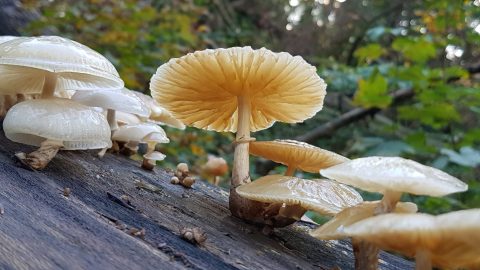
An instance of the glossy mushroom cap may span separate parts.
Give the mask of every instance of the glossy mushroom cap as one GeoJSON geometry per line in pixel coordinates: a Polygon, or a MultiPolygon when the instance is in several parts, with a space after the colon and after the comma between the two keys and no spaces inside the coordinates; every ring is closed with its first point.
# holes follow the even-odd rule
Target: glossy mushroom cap
{"type": "Polygon", "coordinates": [[[3,94],[13,93],[38,93],[42,92],[44,81],[47,73],[54,73],[59,77],[55,88],[66,90],[118,89],[123,87],[123,83],[113,65],[104,57],[88,47],[74,41],[65,38],[54,36],[42,36],[38,37],[20,37],[1,43],[0,44],[0,90],[3,94]]]}
{"type": "Polygon", "coordinates": [[[139,117],[134,114],[125,112],[117,111],[115,115],[116,116],[116,120],[119,126],[128,125],[133,125],[140,124],[142,121],[139,117]]]}
{"type": "Polygon", "coordinates": [[[419,195],[442,196],[452,193],[465,191],[469,187],[465,183],[454,177],[444,172],[434,168],[426,166],[414,161],[398,157],[367,157],[349,161],[320,171],[322,175],[340,182],[357,187],[370,192],[383,192],[391,190],[419,195]]]}
{"type": "Polygon", "coordinates": [[[251,200],[269,203],[284,203],[288,205],[294,205],[299,204],[306,209],[314,211],[324,215],[334,215],[342,210],[342,209],[356,205],[363,201],[361,195],[352,188],[334,181],[323,179],[307,180],[289,176],[277,175],[269,175],[260,178],[254,181],[236,188],[237,193],[243,197],[251,200]]]}
{"type": "Polygon", "coordinates": [[[153,151],[153,152],[143,155],[144,158],[149,160],[158,161],[164,160],[166,156],[162,153],[157,151],[153,151]]]}
{"type": "Polygon", "coordinates": [[[127,125],[119,127],[113,134],[112,137],[113,140],[126,142],[131,141],[144,142],[156,140],[156,142],[161,143],[168,143],[169,141],[164,130],[157,125],[149,123],[142,123],[137,125],[127,125]]]}
{"type": "Polygon", "coordinates": [[[307,172],[317,173],[321,169],[326,168],[348,161],[349,159],[333,152],[316,147],[306,143],[293,140],[275,140],[273,141],[258,141],[250,142],[250,146],[249,150],[252,155],[264,157],[273,161],[279,163],[289,166],[293,166],[307,172]]]}
{"type": "Polygon", "coordinates": [[[431,258],[432,264],[442,268],[460,268],[476,263],[480,263],[480,209],[471,209],[453,212],[437,216],[433,216],[425,214],[388,214],[372,217],[358,222],[344,228],[344,232],[349,236],[358,238],[372,243],[383,249],[388,250],[397,251],[412,257],[421,250],[428,252],[431,258]]]}
{"type": "Polygon", "coordinates": [[[156,74],[152,77],[150,86],[152,97],[186,125],[209,130],[236,132],[238,118],[237,97],[242,96],[249,100],[251,105],[250,122],[250,131],[258,131],[269,127],[276,121],[291,123],[300,122],[311,117],[322,109],[326,86],[323,80],[317,75],[315,67],[310,65],[298,56],[293,56],[287,53],[275,53],[264,48],[255,50],[250,47],[235,48],[198,51],[179,58],[172,59],[167,63],[158,68],[156,74]]]}
{"type": "Polygon", "coordinates": [[[134,94],[142,100],[150,110],[150,114],[148,120],[158,124],[163,124],[180,129],[185,129],[185,125],[159,104],[151,97],[140,92],[134,91],[134,94]]]}
{"type": "MultiPolygon", "coordinates": [[[[374,210],[379,206],[380,201],[376,201],[372,202],[363,202],[357,205],[343,209],[342,211],[338,213],[330,220],[318,228],[310,232],[310,235],[316,238],[324,240],[331,240],[340,239],[348,237],[343,231],[343,228],[361,220],[374,216],[374,210]]],[[[400,202],[396,204],[395,213],[415,213],[418,209],[416,204],[408,202],[400,202]]]]}
{"type": "Polygon", "coordinates": [[[3,125],[6,137],[13,141],[29,145],[40,146],[41,142],[48,140],[62,141],[64,150],[91,149],[98,149],[107,147],[111,147],[110,134],[110,129],[108,123],[103,115],[93,110],[89,107],[79,104],[67,99],[44,99],[30,100],[18,103],[9,110],[4,120],[3,125]]]}
{"type": "Polygon", "coordinates": [[[145,103],[128,89],[124,88],[123,89],[111,90],[78,91],[73,95],[71,99],[79,103],[89,106],[93,107],[97,107],[130,113],[135,114],[141,116],[148,116],[150,112],[145,103]]]}

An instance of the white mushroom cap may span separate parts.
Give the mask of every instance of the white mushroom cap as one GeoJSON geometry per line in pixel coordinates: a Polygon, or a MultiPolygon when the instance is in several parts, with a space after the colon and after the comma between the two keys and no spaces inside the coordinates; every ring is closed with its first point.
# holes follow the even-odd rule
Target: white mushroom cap
{"type": "Polygon", "coordinates": [[[465,191],[469,187],[465,183],[454,177],[444,172],[434,168],[426,166],[414,161],[398,157],[367,157],[349,161],[320,171],[322,175],[340,182],[360,188],[367,191],[384,193],[385,191],[392,190],[398,192],[406,192],[418,195],[443,196],[452,193],[465,191]]]}
{"type": "MultiPolygon", "coordinates": [[[[343,228],[361,220],[374,216],[374,210],[379,206],[380,201],[371,201],[367,202],[363,202],[357,205],[343,209],[342,211],[338,213],[330,220],[318,228],[310,232],[310,235],[316,238],[325,240],[329,240],[340,239],[348,237],[343,231],[343,228]]],[[[395,213],[413,213],[417,212],[418,208],[416,204],[409,202],[400,202],[396,204],[395,213]]]]}
{"type": "Polygon", "coordinates": [[[57,89],[70,90],[116,89],[123,87],[123,83],[114,67],[105,57],[84,45],[68,39],[54,36],[42,36],[38,37],[19,37],[6,42],[0,43],[0,83],[0,89],[4,94],[11,93],[41,93],[47,72],[54,73],[58,76],[57,89]]]}
{"type": "Polygon", "coordinates": [[[17,38],[19,37],[15,36],[0,36],[0,43],[6,42],[17,38]]]}
{"type": "Polygon", "coordinates": [[[130,113],[123,112],[121,111],[117,111],[115,115],[116,120],[117,122],[120,126],[125,125],[134,125],[139,124],[142,122],[140,118],[134,114],[130,113]]]}
{"type": "Polygon", "coordinates": [[[243,185],[236,188],[236,192],[243,197],[252,200],[270,203],[284,203],[288,205],[294,205],[299,204],[306,209],[314,211],[324,215],[333,215],[339,212],[344,208],[353,206],[363,201],[361,195],[352,188],[334,181],[323,179],[307,180],[289,176],[277,175],[267,175],[249,183],[243,185]]]}
{"type": "Polygon", "coordinates": [[[147,106],[150,110],[150,115],[148,120],[159,124],[163,124],[180,129],[185,129],[185,125],[177,119],[169,112],[151,97],[140,92],[134,91],[135,95],[141,99],[147,106]]]}
{"type": "MultiPolygon", "coordinates": [[[[112,139],[118,141],[122,141],[126,142],[130,141],[147,142],[143,139],[147,136],[152,133],[158,133],[159,143],[165,143],[169,142],[164,130],[160,126],[150,123],[142,123],[137,125],[127,125],[119,127],[112,135],[112,139]]],[[[153,136],[155,135],[150,135],[153,136]]]]}
{"type": "Polygon", "coordinates": [[[143,155],[144,158],[149,160],[160,161],[165,159],[166,155],[165,155],[162,153],[157,151],[153,151],[153,152],[143,155]]]}
{"type": "Polygon", "coordinates": [[[388,214],[380,215],[363,220],[344,228],[344,232],[349,236],[361,239],[372,243],[386,250],[392,250],[400,252],[408,256],[413,256],[420,250],[427,251],[430,255],[433,264],[439,267],[446,268],[460,268],[475,263],[480,263],[480,209],[471,209],[453,212],[437,216],[433,216],[425,214],[388,214]]]}
{"type": "Polygon", "coordinates": [[[93,110],[89,107],[79,104],[67,99],[53,98],[55,99],[44,99],[30,100],[18,103],[9,110],[4,120],[3,125],[6,137],[11,140],[17,142],[30,145],[38,146],[45,140],[49,140],[62,141],[64,150],[90,149],[98,149],[107,147],[111,147],[110,134],[110,129],[108,123],[103,115],[93,110]]]}
{"type": "Polygon", "coordinates": [[[98,107],[106,109],[110,109],[134,114],[141,116],[149,116],[150,112],[146,106],[146,104],[131,91],[125,88],[121,89],[109,90],[78,91],[73,95],[71,99],[82,104],[93,107],[98,107]]]}

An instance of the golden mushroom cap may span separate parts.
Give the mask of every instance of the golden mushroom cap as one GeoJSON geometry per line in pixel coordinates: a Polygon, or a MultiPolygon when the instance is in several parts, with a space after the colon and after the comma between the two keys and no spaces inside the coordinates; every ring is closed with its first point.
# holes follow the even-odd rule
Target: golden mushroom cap
{"type": "Polygon", "coordinates": [[[172,59],[158,68],[151,80],[150,86],[152,97],[186,125],[209,130],[237,132],[237,97],[242,96],[249,100],[251,105],[250,126],[250,131],[258,131],[269,127],[276,121],[291,123],[300,122],[313,116],[322,109],[326,86],[323,80],[317,75],[315,67],[309,64],[299,56],[293,56],[287,53],[275,53],[264,48],[255,50],[250,47],[234,47],[234,48],[198,51],[179,58],[172,59]]]}
{"type": "Polygon", "coordinates": [[[360,188],[367,191],[383,193],[388,190],[403,192],[419,195],[442,196],[452,193],[466,191],[468,187],[464,182],[442,171],[432,167],[426,166],[414,161],[398,157],[381,157],[376,156],[356,159],[319,171],[322,175],[340,182],[360,188]]]}
{"type": "Polygon", "coordinates": [[[109,125],[105,117],[91,108],[67,99],[53,98],[51,99],[43,99],[29,100],[18,103],[9,110],[4,120],[3,125],[6,137],[13,141],[29,145],[40,146],[41,142],[48,139],[51,140],[62,141],[64,150],[91,149],[98,149],[112,146],[110,138],[111,134],[109,125]]]}
{"type": "Polygon", "coordinates": [[[319,148],[310,144],[293,140],[275,140],[273,141],[258,141],[250,142],[249,150],[251,155],[260,156],[269,159],[275,162],[301,169],[301,170],[309,172],[316,173],[321,169],[327,168],[344,162],[348,161],[349,159],[333,152],[319,148]]]}
{"type": "Polygon", "coordinates": [[[414,254],[420,250],[429,251],[433,265],[443,268],[459,268],[476,263],[480,263],[480,209],[470,209],[434,216],[423,214],[399,214],[395,213],[380,215],[368,218],[353,224],[344,228],[344,232],[351,237],[355,237],[373,243],[382,249],[396,251],[412,257],[416,255],[414,254]]]}
{"type": "Polygon", "coordinates": [[[65,38],[54,36],[41,36],[37,37],[20,37],[1,43],[0,45],[0,90],[4,93],[41,93],[47,72],[54,73],[58,76],[57,89],[68,90],[120,89],[124,84],[115,68],[105,57],[86,46],[71,40],[65,38]]]}
{"type": "Polygon", "coordinates": [[[237,193],[243,197],[252,200],[270,203],[284,203],[288,205],[294,205],[298,204],[308,210],[314,211],[324,215],[334,215],[347,207],[353,206],[363,201],[361,195],[352,188],[334,181],[323,179],[307,180],[289,176],[277,175],[269,175],[260,178],[254,181],[236,188],[237,193]]]}
{"type": "MultiPolygon", "coordinates": [[[[374,216],[374,212],[380,203],[379,201],[363,202],[357,205],[350,207],[344,209],[338,213],[330,220],[318,228],[310,232],[310,235],[316,238],[324,240],[331,240],[340,239],[348,237],[343,231],[343,228],[361,220],[374,216]]],[[[398,202],[394,211],[396,213],[413,213],[417,212],[418,208],[416,204],[409,202],[398,202]]]]}

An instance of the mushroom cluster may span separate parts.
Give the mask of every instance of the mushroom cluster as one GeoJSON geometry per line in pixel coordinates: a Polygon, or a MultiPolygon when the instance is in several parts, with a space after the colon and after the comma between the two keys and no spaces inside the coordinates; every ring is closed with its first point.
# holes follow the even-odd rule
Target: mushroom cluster
{"type": "MultiPolygon", "coordinates": [[[[102,149],[101,156],[112,146],[112,138],[119,129],[116,112],[130,113],[145,118],[133,125],[145,125],[153,110],[134,92],[126,89],[114,66],[103,56],[86,46],[65,38],[54,36],[40,36],[38,37],[0,37],[0,113],[4,117],[3,126],[6,137],[12,141],[40,147],[36,151],[27,154],[19,151],[16,155],[24,164],[33,169],[43,169],[56,154],[60,150],[102,149]],[[101,112],[105,109],[106,115],[101,112]]],[[[155,160],[163,159],[164,155],[154,151],[155,143],[167,143],[168,139],[161,127],[155,125],[155,129],[135,141],[148,143],[148,151],[145,156],[144,167],[152,169],[155,160]]],[[[127,137],[133,133],[131,128],[117,136],[127,137]]]]}

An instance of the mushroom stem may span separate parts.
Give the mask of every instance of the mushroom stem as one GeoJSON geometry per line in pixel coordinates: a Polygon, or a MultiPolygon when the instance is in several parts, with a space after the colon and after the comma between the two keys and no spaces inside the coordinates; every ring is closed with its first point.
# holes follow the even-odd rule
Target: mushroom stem
{"type": "Polygon", "coordinates": [[[58,151],[64,144],[60,141],[50,140],[46,140],[41,143],[40,148],[35,151],[28,154],[21,152],[16,153],[15,156],[23,163],[33,169],[38,170],[44,169],[53,158],[54,158],[58,151]]]}
{"type": "Polygon", "coordinates": [[[236,144],[234,153],[234,157],[232,173],[232,178],[231,183],[234,188],[249,182],[251,182],[249,174],[249,146],[248,141],[250,138],[250,122],[251,106],[250,102],[248,98],[243,96],[238,96],[238,123],[236,137],[236,144]]]}
{"type": "Polygon", "coordinates": [[[296,170],[297,169],[293,166],[288,166],[287,169],[286,173],[285,171],[285,176],[293,176],[296,170]]]}
{"type": "Polygon", "coordinates": [[[229,208],[233,216],[235,216],[249,221],[263,223],[263,218],[262,213],[267,204],[247,199],[239,196],[235,189],[238,186],[251,182],[249,171],[249,151],[250,131],[250,123],[251,105],[249,100],[247,97],[239,96],[237,101],[238,105],[238,122],[234,155],[229,201],[229,208]]]}
{"type": "Polygon", "coordinates": [[[58,78],[56,74],[51,72],[46,72],[45,78],[42,91],[41,97],[42,99],[46,98],[50,98],[54,96],[54,94],[57,82],[57,78],[58,78]]]}
{"type": "Polygon", "coordinates": [[[118,125],[116,119],[116,111],[111,109],[108,109],[107,112],[107,120],[110,126],[110,130],[111,130],[113,136],[113,132],[118,129],[118,125]]]}
{"type": "MultiPolygon", "coordinates": [[[[143,160],[142,165],[141,167],[148,170],[153,170],[154,166],[156,165],[156,161],[155,160],[151,160],[144,157],[143,160]]],[[[156,142],[150,142],[152,141],[148,142],[147,143],[147,151],[145,155],[143,156],[147,156],[155,151],[156,142]]]]}
{"type": "Polygon", "coordinates": [[[392,212],[395,209],[396,205],[400,200],[402,193],[402,192],[388,190],[384,192],[384,195],[380,203],[375,210],[375,215],[383,214],[392,212]]]}
{"type": "Polygon", "coordinates": [[[417,250],[415,257],[416,261],[416,270],[431,270],[432,268],[431,257],[429,251],[424,249],[419,249],[421,250],[417,250]]]}
{"type": "Polygon", "coordinates": [[[355,258],[355,270],[374,270],[378,269],[378,254],[379,250],[376,246],[371,244],[367,242],[356,238],[352,238],[351,241],[354,254],[355,258]]]}

